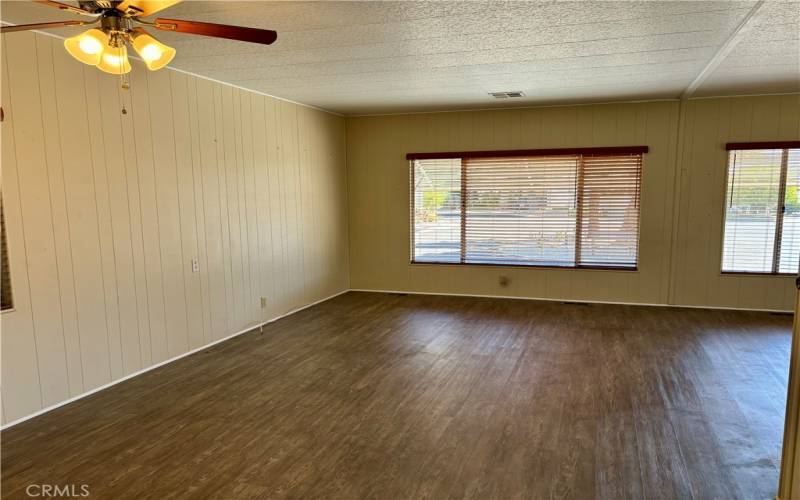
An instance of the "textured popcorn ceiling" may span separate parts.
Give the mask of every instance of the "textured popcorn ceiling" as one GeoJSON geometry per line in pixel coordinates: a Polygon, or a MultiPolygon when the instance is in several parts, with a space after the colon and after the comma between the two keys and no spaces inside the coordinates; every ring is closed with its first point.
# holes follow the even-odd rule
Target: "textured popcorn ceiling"
{"type": "MultiPolygon", "coordinates": [[[[660,2],[222,2],[187,1],[163,12],[162,16],[276,29],[280,36],[272,47],[161,32],[156,36],[179,51],[172,67],[272,95],[346,114],[357,114],[677,97],[687,93],[696,96],[789,92],[800,92],[800,2],[660,2]],[[523,99],[494,100],[488,92],[523,90],[523,99]]],[[[29,3],[4,1],[0,15],[5,22],[19,23],[74,18],[55,9],[29,3]]],[[[61,37],[73,34],[73,29],[52,30],[61,37]]]]}

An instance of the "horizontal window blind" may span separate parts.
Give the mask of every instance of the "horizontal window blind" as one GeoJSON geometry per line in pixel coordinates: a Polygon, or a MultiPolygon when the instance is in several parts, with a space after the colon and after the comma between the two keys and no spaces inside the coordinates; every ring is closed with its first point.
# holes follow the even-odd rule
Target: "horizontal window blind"
{"type": "Polygon", "coordinates": [[[579,239],[578,260],[582,265],[632,267],[636,266],[638,250],[641,168],[641,155],[629,155],[627,156],[588,156],[583,158],[582,177],[579,190],[582,194],[580,222],[581,234],[579,239]]]}
{"type": "Polygon", "coordinates": [[[731,150],[729,154],[725,206],[725,216],[722,261],[722,272],[792,274],[797,272],[800,259],[800,201],[797,196],[800,185],[800,149],[784,148],[731,150]]]}
{"type": "Polygon", "coordinates": [[[471,263],[570,266],[575,264],[576,222],[577,199],[576,188],[578,156],[529,158],[485,158],[465,160],[466,207],[465,222],[466,234],[464,262],[471,263]]]}
{"type": "Polygon", "coordinates": [[[2,196],[0,198],[0,258],[2,261],[0,267],[2,273],[0,277],[0,282],[1,286],[0,293],[0,310],[13,309],[13,301],[10,278],[10,272],[8,260],[6,235],[4,217],[2,196]]]}
{"type": "Polygon", "coordinates": [[[422,262],[445,262],[456,263],[461,261],[461,159],[434,159],[414,162],[412,176],[412,208],[414,260],[422,262]]]}
{"type": "Polygon", "coordinates": [[[616,153],[612,154],[570,154],[490,157],[487,153],[477,157],[416,159],[412,161],[412,261],[419,262],[560,267],[594,267],[635,269],[637,265],[639,226],[639,207],[642,160],[641,153],[616,153]]]}
{"type": "Polygon", "coordinates": [[[782,229],[779,234],[778,273],[798,273],[798,266],[800,262],[800,201],[798,197],[800,186],[800,149],[788,149],[785,154],[786,164],[786,175],[782,229]]]}

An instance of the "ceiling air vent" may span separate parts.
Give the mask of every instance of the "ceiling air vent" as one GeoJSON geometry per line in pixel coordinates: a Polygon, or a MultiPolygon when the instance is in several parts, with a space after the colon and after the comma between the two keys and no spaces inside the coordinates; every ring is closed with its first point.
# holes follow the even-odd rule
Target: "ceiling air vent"
{"type": "Polygon", "coordinates": [[[498,99],[515,98],[519,98],[524,97],[524,93],[521,91],[506,91],[502,92],[492,92],[488,94],[498,99]]]}

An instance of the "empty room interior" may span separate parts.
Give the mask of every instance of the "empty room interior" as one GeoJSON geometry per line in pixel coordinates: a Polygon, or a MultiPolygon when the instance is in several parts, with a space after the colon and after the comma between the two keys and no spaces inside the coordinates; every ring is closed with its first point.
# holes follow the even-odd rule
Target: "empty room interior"
{"type": "Polygon", "coordinates": [[[800,3],[789,1],[339,1],[43,0],[0,3],[0,120],[2,253],[0,491],[3,498],[196,499],[318,498],[323,499],[800,499],[800,345],[793,335],[800,277],[800,3]]]}

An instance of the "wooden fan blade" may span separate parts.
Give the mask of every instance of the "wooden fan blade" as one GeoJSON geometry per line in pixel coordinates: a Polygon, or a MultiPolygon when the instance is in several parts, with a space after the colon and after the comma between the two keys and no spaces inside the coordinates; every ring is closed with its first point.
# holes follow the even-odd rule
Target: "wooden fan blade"
{"type": "Polygon", "coordinates": [[[116,9],[131,16],[138,17],[145,17],[149,16],[174,5],[181,2],[183,0],[125,0],[117,6],[116,9]]]}
{"type": "Polygon", "coordinates": [[[277,34],[274,30],[269,30],[192,21],[158,18],[155,23],[156,28],[162,30],[194,34],[205,36],[223,38],[254,43],[267,44],[272,44],[277,38],[277,34]]]}
{"type": "Polygon", "coordinates": [[[76,21],[64,21],[39,23],[20,25],[8,25],[0,27],[0,33],[4,33],[29,30],[44,29],[57,28],[69,26],[78,26],[92,23],[81,21],[74,20],[76,21]]]}
{"type": "Polygon", "coordinates": [[[36,3],[47,6],[56,8],[65,11],[81,15],[96,17],[99,15],[75,6],[51,0],[34,0],[36,3]]]}

